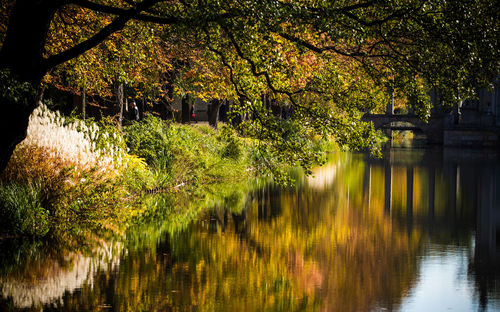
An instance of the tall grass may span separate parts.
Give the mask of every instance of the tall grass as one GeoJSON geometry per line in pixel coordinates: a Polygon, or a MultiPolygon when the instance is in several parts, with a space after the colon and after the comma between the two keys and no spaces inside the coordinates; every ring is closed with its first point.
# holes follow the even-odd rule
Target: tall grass
{"type": "MultiPolygon", "coordinates": [[[[116,165],[121,165],[122,159],[124,152],[118,145],[110,144],[107,141],[109,134],[104,131],[100,131],[99,126],[93,122],[89,124],[79,120],[71,122],[57,112],[52,112],[45,105],[41,104],[35,109],[30,118],[26,139],[20,144],[20,148],[34,146],[47,150],[49,156],[60,159],[81,169],[89,169],[97,166],[103,169],[111,169],[116,165]],[[106,141],[108,144],[103,146],[102,141],[106,141]]],[[[116,140],[120,140],[120,138],[115,135],[116,140]]]]}
{"type": "Polygon", "coordinates": [[[10,229],[13,234],[25,234],[33,236],[43,236],[48,232],[49,228],[48,211],[42,207],[42,192],[40,184],[28,184],[26,185],[14,183],[0,186],[0,208],[0,229],[10,229]]]}

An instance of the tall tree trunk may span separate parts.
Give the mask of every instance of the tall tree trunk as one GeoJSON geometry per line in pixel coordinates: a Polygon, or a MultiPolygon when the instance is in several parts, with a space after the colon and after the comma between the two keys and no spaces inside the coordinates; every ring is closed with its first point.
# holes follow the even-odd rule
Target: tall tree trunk
{"type": "Polygon", "coordinates": [[[271,108],[271,101],[269,96],[270,95],[266,93],[265,95],[264,93],[263,99],[264,107],[268,110],[272,109],[271,108]]]}
{"type": "Polygon", "coordinates": [[[276,99],[272,99],[271,102],[270,108],[273,115],[278,118],[281,118],[282,114],[282,109],[280,105],[278,104],[277,103],[276,99]]]}
{"type": "Polygon", "coordinates": [[[43,56],[48,29],[51,21],[58,7],[62,5],[64,1],[60,0],[40,0],[36,1],[28,0],[17,0],[10,14],[7,32],[0,53],[0,68],[8,68],[19,80],[30,82],[36,88],[48,69],[43,56]]]}
{"type": "Polygon", "coordinates": [[[116,102],[116,114],[118,117],[118,124],[120,128],[120,130],[123,122],[123,118],[124,98],[123,83],[119,82],[118,82],[116,83],[115,84],[115,89],[114,87],[116,102]]]}
{"type": "Polygon", "coordinates": [[[147,96],[143,95],[143,99],[141,103],[141,110],[140,108],[139,113],[140,118],[141,120],[144,116],[144,114],[148,108],[147,101],[146,102],[146,97],[147,96]]]}
{"type": "Polygon", "coordinates": [[[30,114],[38,105],[35,91],[39,86],[42,78],[48,70],[44,62],[43,55],[48,28],[57,8],[63,1],[41,0],[37,1],[27,0],[17,0],[10,14],[8,28],[0,53],[0,68],[6,81],[1,81],[0,94],[0,133],[0,173],[4,170],[16,146],[25,138],[30,114]],[[31,85],[31,90],[22,91],[19,87],[24,84],[31,85]],[[15,94],[10,92],[16,89],[15,94]]]}
{"type": "Polygon", "coordinates": [[[164,90],[166,91],[167,97],[167,98],[162,99],[160,103],[161,107],[161,118],[164,119],[174,119],[172,107],[173,97],[173,84],[169,82],[164,85],[164,90]]]}
{"type": "Polygon", "coordinates": [[[209,125],[213,127],[215,129],[217,129],[219,117],[219,111],[222,101],[218,99],[213,99],[211,102],[211,107],[209,113],[209,125]]]}
{"type": "Polygon", "coordinates": [[[82,92],[82,108],[81,106],[82,113],[82,117],[84,121],[86,117],[86,86],[84,85],[82,92]]]}
{"type": "Polygon", "coordinates": [[[190,122],[191,116],[191,106],[189,103],[189,96],[187,93],[186,95],[182,97],[182,123],[189,124],[190,122]]]}

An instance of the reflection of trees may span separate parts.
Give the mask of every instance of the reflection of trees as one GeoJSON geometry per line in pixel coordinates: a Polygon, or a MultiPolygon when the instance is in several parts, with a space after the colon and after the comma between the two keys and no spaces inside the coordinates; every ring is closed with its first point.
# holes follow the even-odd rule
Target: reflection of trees
{"type": "Polygon", "coordinates": [[[470,181],[470,174],[477,175],[475,189],[477,193],[476,231],[474,257],[470,259],[469,270],[470,277],[474,280],[481,309],[486,309],[488,302],[492,299],[500,306],[500,165],[496,164],[493,166],[478,166],[475,172],[469,174],[465,180],[470,181]]]}
{"type": "MultiPolygon", "coordinates": [[[[342,159],[342,167],[337,166],[333,177],[325,173],[316,175],[326,184],[308,181],[302,187],[286,190],[270,185],[239,197],[230,192],[223,201],[214,202],[215,208],[204,213],[197,223],[187,225],[193,216],[187,206],[176,207],[186,221],[176,225],[163,220],[159,225],[147,224],[128,234],[127,252],[121,256],[119,270],[103,270],[94,276],[93,283],[83,283],[80,290],[63,296],[65,310],[101,310],[109,306],[118,311],[137,310],[160,311],[262,311],[269,310],[284,311],[297,310],[360,311],[395,308],[411,290],[416,282],[420,258],[426,251],[424,247],[429,239],[434,244],[469,246],[475,220],[477,230],[491,225],[492,216],[498,213],[498,196],[488,202],[478,190],[478,183],[491,185],[491,181],[477,181],[485,172],[458,166],[441,169],[443,165],[429,166],[417,161],[406,164],[395,164],[392,168],[391,210],[386,209],[384,183],[386,168],[383,161],[365,162],[354,156],[351,160],[342,159]],[[456,185],[457,195],[454,202],[450,196],[451,185],[456,185]],[[407,189],[408,183],[412,188],[412,199],[410,204],[407,189]],[[482,218],[474,214],[475,203],[482,203],[477,209],[482,218]],[[459,174],[454,178],[449,175],[454,172],[459,174]]],[[[476,283],[479,295],[490,297],[499,277],[492,277],[491,272],[498,269],[498,263],[492,255],[491,240],[485,250],[478,235],[475,254],[470,266],[470,275],[476,283]]],[[[492,194],[500,194],[497,183],[492,194]]]]}
{"type": "MultiPolygon", "coordinates": [[[[198,310],[202,311],[239,310],[255,311],[268,310],[286,311],[299,309],[347,310],[366,310],[374,308],[379,304],[388,305],[397,300],[409,289],[414,280],[416,264],[412,256],[418,249],[417,234],[411,239],[394,227],[383,211],[383,204],[373,205],[369,211],[363,208],[363,194],[359,176],[363,169],[362,163],[353,163],[349,174],[343,171],[326,187],[284,191],[272,185],[251,193],[245,202],[246,208],[240,215],[220,208],[206,213],[200,221],[183,231],[154,232],[152,236],[157,238],[153,246],[133,247],[121,258],[119,271],[103,271],[96,275],[93,284],[84,284],[79,292],[64,296],[64,303],[69,310],[98,310],[110,304],[116,310],[198,310]]],[[[137,234],[131,235],[133,246],[146,239],[149,229],[143,227],[137,234]]],[[[375,202],[383,203],[383,199],[375,202]]]]}
{"type": "MultiPolygon", "coordinates": [[[[313,191],[306,191],[299,194],[282,194],[282,200],[286,205],[308,207],[303,209],[289,210],[290,215],[283,214],[281,227],[289,229],[282,231],[276,231],[276,224],[269,224],[269,232],[282,233],[283,237],[275,237],[271,240],[289,242],[284,249],[292,254],[292,268],[289,272],[292,280],[298,280],[302,290],[315,296],[324,310],[355,311],[373,310],[378,305],[389,305],[398,301],[414,282],[417,266],[414,256],[418,249],[419,233],[409,238],[384,215],[383,197],[374,199],[369,209],[364,205],[365,199],[362,189],[363,167],[361,163],[353,162],[347,171],[340,171],[335,183],[326,190],[326,197],[313,191]],[[311,286],[311,278],[320,282],[311,286]],[[287,233],[291,233],[292,238],[286,239],[287,233]],[[296,262],[302,263],[298,269],[296,262]]],[[[267,237],[267,231],[260,231],[262,238],[267,237]]]]}
{"type": "Polygon", "coordinates": [[[118,243],[102,243],[85,254],[77,252],[64,252],[49,250],[44,252],[34,251],[38,257],[26,257],[24,261],[7,274],[0,278],[0,290],[4,299],[11,300],[13,305],[18,308],[33,308],[37,310],[43,305],[52,305],[57,304],[63,295],[85,285],[94,283],[93,277],[99,271],[113,271],[119,264],[119,256],[122,250],[122,245],[118,243]]]}
{"type": "Polygon", "coordinates": [[[384,213],[383,205],[374,206],[368,211],[363,208],[363,193],[357,175],[364,167],[360,166],[351,177],[344,173],[329,188],[282,191],[272,185],[251,193],[245,211],[239,215],[220,209],[210,211],[196,224],[181,232],[163,236],[154,248],[123,257],[119,275],[105,273],[94,288],[82,289],[81,299],[101,297],[98,302],[106,302],[105,289],[112,289],[113,307],[118,310],[198,310],[202,311],[239,310],[249,311],[306,309],[339,310],[367,310],[396,302],[414,283],[417,266],[414,255],[418,250],[418,233],[410,238],[394,226],[384,213]]]}
{"type": "MultiPolygon", "coordinates": [[[[115,243],[110,245],[101,241],[100,245],[83,253],[64,250],[45,249],[30,243],[24,252],[18,252],[19,246],[13,246],[9,250],[4,243],[1,247],[2,255],[12,254],[16,258],[12,262],[0,256],[0,289],[3,300],[0,300],[0,311],[7,311],[30,307],[38,311],[43,304],[47,308],[62,309],[62,304],[67,309],[90,311],[115,306],[124,308],[129,307],[134,311],[143,306],[153,307],[157,300],[142,300],[140,293],[161,288],[161,284],[157,283],[158,273],[164,272],[164,277],[170,273],[159,269],[170,267],[176,260],[171,258],[172,253],[170,237],[184,228],[208,205],[226,205],[235,211],[241,211],[246,196],[239,196],[248,192],[249,185],[242,181],[229,190],[217,191],[221,186],[216,184],[212,185],[210,191],[193,203],[182,193],[176,197],[176,205],[172,208],[173,199],[169,196],[151,197],[144,198],[144,205],[149,207],[148,213],[143,216],[140,224],[127,233],[126,252],[121,255],[123,245],[115,243]],[[130,291],[131,296],[118,290],[130,291]],[[120,262],[120,254],[126,261],[120,262]]],[[[182,248],[180,244],[175,244],[177,254],[181,256],[190,252],[187,248],[182,248]]]]}
{"type": "MultiPolygon", "coordinates": [[[[483,152],[446,150],[442,153],[425,153],[418,158],[411,161],[390,163],[393,181],[390,210],[391,218],[401,225],[406,221],[407,231],[414,225],[428,236],[433,244],[460,246],[475,250],[469,264],[469,277],[475,282],[478,301],[482,308],[487,307],[488,297],[500,304],[500,287],[498,287],[500,278],[500,231],[500,167],[498,163],[498,154],[483,152]],[[414,183],[411,192],[408,188],[410,177],[414,183]],[[471,245],[471,237],[475,237],[475,245],[471,245]],[[410,197],[413,190],[413,200],[409,202],[408,195],[410,197]]],[[[382,162],[375,161],[371,163],[372,179],[379,182],[381,178],[387,180],[387,171],[383,173],[382,162]]],[[[375,187],[371,192],[385,192],[375,187]]]]}

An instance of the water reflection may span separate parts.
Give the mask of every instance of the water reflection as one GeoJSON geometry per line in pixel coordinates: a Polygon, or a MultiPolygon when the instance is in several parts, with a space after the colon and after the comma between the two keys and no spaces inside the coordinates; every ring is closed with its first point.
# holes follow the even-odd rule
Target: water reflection
{"type": "MultiPolygon", "coordinates": [[[[314,177],[303,179],[296,188],[285,189],[272,185],[265,186],[237,199],[239,209],[233,210],[220,205],[202,214],[184,230],[157,230],[162,225],[143,227],[127,236],[135,243],[125,243],[123,251],[110,269],[81,271],[75,291],[67,287],[48,302],[42,301],[21,304],[15,292],[6,290],[6,285],[16,284],[11,270],[2,270],[0,310],[15,310],[30,305],[33,311],[41,307],[68,310],[101,310],[106,307],[118,311],[132,310],[161,311],[290,311],[295,310],[348,311],[399,310],[411,311],[432,310],[500,310],[500,166],[495,153],[472,154],[464,151],[438,150],[393,150],[383,159],[372,159],[364,155],[341,153],[333,155],[329,165],[315,170],[314,177]]],[[[37,275],[28,267],[17,270],[29,275],[37,275]]],[[[38,285],[46,285],[49,279],[39,278],[38,285]]],[[[23,287],[23,279],[18,278],[18,287],[23,287]]]]}
{"type": "MultiPolygon", "coordinates": [[[[78,252],[64,252],[56,251],[47,246],[37,246],[37,250],[21,251],[24,255],[17,253],[18,259],[2,259],[2,271],[8,272],[0,275],[0,291],[6,302],[0,303],[0,310],[5,311],[7,307],[26,308],[32,308],[44,306],[54,306],[62,303],[62,299],[65,294],[79,289],[85,284],[94,284],[94,278],[99,272],[116,270],[119,266],[119,256],[123,250],[122,244],[118,242],[107,242],[101,241],[99,245],[91,249],[85,254],[78,252]],[[13,264],[16,260],[21,263],[13,264]]],[[[2,254],[7,257],[7,249],[14,247],[2,245],[2,254]]],[[[18,247],[32,247],[24,245],[18,247]]]]}
{"type": "MultiPolygon", "coordinates": [[[[498,162],[498,152],[446,150],[442,153],[423,149],[420,154],[406,150],[393,150],[384,161],[384,185],[385,211],[401,224],[406,217],[407,232],[411,235],[414,226],[425,232],[429,240],[421,261],[420,283],[409,298],[404,299],[407,305],[402,306],[404,310],[455,309],[467,311],[472,310],[500,310],[499,268],[500,264],[500,166],[498,162]],[[446,273],[455,270],[455,282],[446,284],[446,273]],[[438,254],[437,258],[428,256],[435,253],[436,246],[447,251],[438,254]],[[428,296],[435,297],[434,306],[428,296]],[[438,266],[439,270],[429,270],[438,266]],[[391,183],[394,178],[396,183],[391,183]]],[[[377,163],[369,162],[369,166],[381,166],[381,161],[377,163]]]]}

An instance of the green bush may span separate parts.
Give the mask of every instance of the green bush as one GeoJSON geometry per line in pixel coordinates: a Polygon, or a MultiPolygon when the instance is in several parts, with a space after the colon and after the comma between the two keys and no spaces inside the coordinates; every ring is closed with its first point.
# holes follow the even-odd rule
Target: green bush
{"type": "Polygon", "coordinates": [[[222,128],[219,134],[210,127],[202,126],[191,126],[174,124],[149,116],[142,121],[125,128],[125,139],[131,153],[145,160],[154,176],[159,187],[172,183],[190,182],[192,184],[197,184],[216,179],[226,178],[236,172],[244,172],[245,163],[239,164],[242,157],[245,154],[243,140],[239,138],[228,128],[222,128]]]}
{"type": "Polygon", "coordinates": [[[21,234],[33,236],[42,237],[49,231],[49,212],[42,207],[42,193],[40,184],[22,184],[12,183],[0,186],[0,228],[7,233],[16,235],[21,234]]]}
{"type": "Polygon", "coordinates": [[[169,128],[170,124],[154,117],[148,116],[143,121],[134,123],[124,129],[125,133],[125,140],[130,153],[144,159],[148,165],[166,170],[170,168],[173,157],[171,146],[169,146],[172,140],[169,128]]]}

